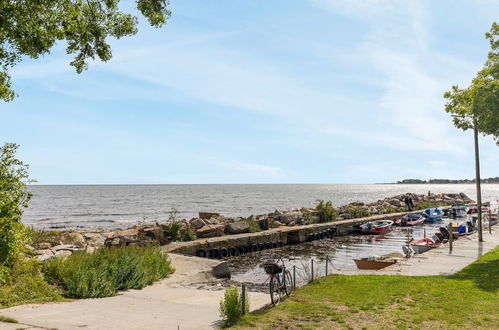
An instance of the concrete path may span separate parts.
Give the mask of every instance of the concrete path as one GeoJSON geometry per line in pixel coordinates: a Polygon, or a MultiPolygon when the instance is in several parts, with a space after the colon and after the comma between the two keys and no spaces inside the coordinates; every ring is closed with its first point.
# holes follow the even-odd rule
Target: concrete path
{"type": "MultiPolygon", "coordinates": [[[[130,290],[113,297],[97,299],[85,299],[62,303],[38,304],[26,305],[0,310],[1,315],[8,316],[18,320],[19,324],[0,323],[0,329],[15,329],[20,327],[30,329],[49,329],[56,328],[60,330],[75,329],[152,329],[182,330],[187,329],[209,329],[221,327],[218,309],[224,290],[216,291],[200,290],[183,286],[186,283],[202,282],[211,279],[209,272],[215,261],[193,257],[171,255],[172,261],[177,270],[173,276],[141,290],[130,290]]],[[[251,310],[259,309],[271,301],[268,294],[258,293],[249,293],[251,310]]]]}
{"type": "Polygon", "coordinates": [[[453,250],[450,254],[448,244],[421,254],[417,254],[410,258],[401,262],[380,270],[333,271],[334,273],[341,274],[369,274],[392,275],[424,276],[429,275],[449,275],[457,272],[473,262],[489,251],[499,245],[499,225],[492,226],[492,232],[490,235],[487,228],[483,233],[483,242],[479,244],[477,233],[466,237],[462,237],[453,242],[453,250]]]}
{"type": "MultiPolygon", "coordinates": [[[[186,283],[200,283],[210,279],[210,271],[216,261],[192,257],[182,256],[171,254],[172,261],[177,270],[173,276],[142,290],[131,290],[111,298],[75,300],[74,302],[17,306],[9,309],[0,310],[1,315],[8,316],[18,320],[19,324],[0,323],[0,329],[15,329],[19,327],[29,329],[47,329],[56,328],[60,330],[71,329],[174,329],[212,329],[220,326],[218,306],[224,291],[209,291],[184,287],[186,283]]],[[[335,271],[341,274],[376,274],[421,276],[426,275],[445,275],[454,273],[468,265],[499,244],[499,227],[495,226],[492,235],[484,231],[484,242],[479,245],[476,234],[455,241],[453,252],[449,253],[447,245],[430,251],[379,271],[335,271]]],[[[268,294],[258,293],[250,293],[251,309],[259,309],[269,302],[268,294]]]]}

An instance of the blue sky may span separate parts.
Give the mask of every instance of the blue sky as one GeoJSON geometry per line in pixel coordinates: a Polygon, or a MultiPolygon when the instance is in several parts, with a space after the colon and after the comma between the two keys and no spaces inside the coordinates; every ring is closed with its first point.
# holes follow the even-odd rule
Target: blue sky
{"type": "MultiPolygon", "coordinates": [[[[20,157],[30,164],[31,175],[41,184],[168,183],[362,183],[391,182],[405,178],[469,178],[474,176],[472,133],[455,129],[443,109],[445,101],[441,95],[454,84],[466,86],[485,61],[490,46],[483,36],[494,20],[498,21],[499,2],[494,0],[457,1],[321,0],[297,1],[171,0],[172,18],[163,29],[153,29],[142,23],[138,35],[112,42],[114,58],[108,63],[92,62],[88,71],[77,75],[69,64],[72,58],[65,54],[63,43],[41,59],[24,61],[13,70],[14,87],[20,96],[12,103],[0,103],[2,120],[0,139],[21,144],[20,157]]],[[[480,137],[482,176],[498,176],[499,149],[490,137],[480,137]]]]}

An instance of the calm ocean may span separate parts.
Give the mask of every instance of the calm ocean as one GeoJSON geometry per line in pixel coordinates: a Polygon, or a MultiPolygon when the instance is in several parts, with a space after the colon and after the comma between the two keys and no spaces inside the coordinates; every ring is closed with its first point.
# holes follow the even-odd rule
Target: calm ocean
{"type": "MultiPolygon", "coordinates": [[[[343,184],[268,184],[240,185],[233,185],[33,185],[29,187],[34,196],[29,207],[24,214],[24,222],[39,228],[91,228],[96,227],[107,228],[126,227],[140,221],[165,221],[171,208],[178,210],[180,218],[190,218],[196,216],[199,211],[219,212],[227,216],[246,216],[270,212],[277,209],[286,210],[294,208],[314,206],[317,199],[331,200],[335,206],[339,206],[355,201],[371,202],[386,197],[408,192],[426,193],[430,190],[435,193],[448,192],[463,192],[473,199],[476,199],[475,186],[471,184],[443,185],[343,184]]],[[[496,201],[499,197],[499,184],[483,184],[482,189],[483,201],[496,201]]]]}

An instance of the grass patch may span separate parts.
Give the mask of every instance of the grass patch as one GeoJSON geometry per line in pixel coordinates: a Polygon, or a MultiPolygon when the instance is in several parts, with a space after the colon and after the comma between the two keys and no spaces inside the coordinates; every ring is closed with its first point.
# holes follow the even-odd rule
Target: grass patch
{"type": "Polygon", "coordinates": [[[58,301],[63,300],[58,289],[45,281],[41,273],[41,267],[39,263],[33,260],[24,260],[26,261],[16,263],[11,270],[10,275],[4,285],[0,285],[0,308],[5,308],[17,305],[29,303],[38,303],[58,301]]]}
{"type": "Polygon", "coordinates": [[[262,231],[258,222],[254,220],[246,220],[249,225],[249,233],[253,233],[262,231]]]}
{"type": "Polygon", "coordinates": [[[371,329],[376,328],[404,329],[411,328],[455,329],[459,328],[470,329],[499,329],[499,253],[499,246],[455,275],[449,276],[431,276],[421,277],[374,275],[359,275],[355,276],[335,275],[321,278],[308,285],[300,288],[286,301],[264,313],[255,315],[251,314],[244,317],[235,328],[241,329],[252,328],[262,329],[269,328],[283,329],[310,328],[332,329],[339,328],[371,329]]]}
{"type": "Polygon", "coordinates": [[[1,315],[0,316],[0,322],[13,323],[18,323],[18,321],[16,319],[9,317],[1,315]]]}
{"type": "Polygon", "coordinates": [[[59,285],[64,288],[66,296],[74,298],[97,298],[115,295],[118,290],[139,289],[171,274],[174,270],[165,254],[156,246],[151,245],[146,247],[128,246],[98,249],[94,254],[76,253],[67,258],[52,258],[44,264],[44,271],[49,282],[59,285]]]}

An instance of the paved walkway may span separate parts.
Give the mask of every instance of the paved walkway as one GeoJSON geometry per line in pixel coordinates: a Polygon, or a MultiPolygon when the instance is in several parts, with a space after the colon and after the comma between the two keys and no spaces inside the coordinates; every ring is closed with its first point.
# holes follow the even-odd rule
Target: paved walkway
{"type": "MultiPolygon", "coordinates": [[[[103,329],[205,329],[216,328],[220,326],[218,306],[224,291],[209,291],[183,287],[185,283],[204,282],[210,278],[209,271],[215,261],[193,257],[171,255],[173,263],[177,270],[173,276],[142,290],[131,290],[111,298],[77,300],[73,302],[17,306],[9,309],[0,310],[0,314],[17,319],[21,324],[9,324],[0,322],[0,329],[15,329],[21,327],[28,329],[103,329]]],[[[484,243],[478,244],[477,234],[454,241],[454,250],[450,254],[447,245],[416,256],[403,262],[378,271],[336,271],[342,274],[377,274],[422,276],[423,275],[443,275],[455,273],[488,252],[499,244],[499,227],[495,226],[492,233],[484,232],[484,243]]],[[[251,309],[257,309],[268,303],[268,295],[261,293],[250,293],[251,309]]]]}
{"type": "MultiPolygon", "coordinates": [[[[113,297],[97,299],[84,299],[61,303],[37,304],[18,306],[0,311],[0,315],[8,316],[18,320],[19,324],[0,323],[0,329],[14,329],[18,328],[35,329],[49,329],[56,328],[60,330],[73,329],[117,329],[121,330],[130,329],[164,329],[168,330],[207,329],[217,328],[221,326],[218,308],[224,291],[210,291],[184,287],[186,283],[204,282],[210,279],[211,267],[218,262],[207,259],[181,256],[171,254],[172,262],[177,271],[171,277],[140,290],[130,290],[113,297]]],[[[249,293],[251,310],[259,309],[270,301],[268,294],[258,293],[249,293]]]]}
{"type": "Polygon", "coordinates": [[[488,227],[483,233],[483,242],[479,244],[477,233],[466,237],[462,237],[453,242],[453,251],[449,253],[449,248],[448,244],[421,254],[417,254],[406,260],[380,270],[364,270],[342,271],[334,271],[334,273],[341,274],[371,274],[394,275],[422,276],[433,275],[449,275],[457,272],[479,258],[484,254],[499,245],[499,225],[492,226],[492,233],[488,233],[488,227]]]}

